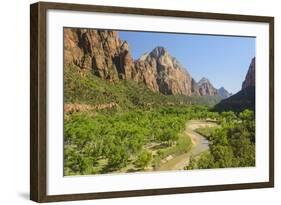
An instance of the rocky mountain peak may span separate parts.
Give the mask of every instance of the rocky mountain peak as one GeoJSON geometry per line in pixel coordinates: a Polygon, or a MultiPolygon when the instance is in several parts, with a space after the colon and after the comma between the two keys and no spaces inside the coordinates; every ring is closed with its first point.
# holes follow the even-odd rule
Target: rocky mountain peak
{"type": "Polygon", "coordinates": [[[151,52],[143,54],[135,63],[136,70],[137,72],[137,76],[140,76],[139,81],[143,82],[151,89],[162,93],[166,95],[171,95],[178,94],[191,96],[192,92],[192,81],[191,77],[187,71],[183,68],[173,56],[169,54],[166,48],[160,46],[155,48],[151,52]]]}
{"type": "Polygon", "coordinates": [[[224,87],[220,87],[218,90],[218,95],[219,95],[223,98],[227,98],[231,96],[232,94],[227,91],[224,87]]]}
{"type": "Polygon", "coordinates": [[[129,45],[127,41],[124,41],[120,47],[121,50],[123,51],[127,50],[125,51],[129,51],[129,45]]]}
{"type": "Polygon", "coordinates": [[[214,87],[207,78],[203,77],[204,78],[201,78],[197,85],[199,93],[201,96],[205,96],[205,95],[209,96],[213,96],[218,95],[217,89],[215,88],[214,87]]]}
{"type": "Polygon", "coordinates": [[[244,81],[243,82],[242,86],[242,90],[247,88],[250,87],[255,86],[255,56],[254,59],[253,57],[249,66],[249,68],[244,81]]]}
{"type": "Polygon", "coordinates": [[[161,46],[157,46],[159,47],[155,47],[150,53],[151,57],[152,55],[153,57],[158,59],[159,58],[162,56],[166,55],[167,53],[168,55],[168,52],[166,48],[161,46]]]}
{"type": "Polygon", "coordinates": [[[207,84],[211,84],[209,80],[205,77],[203,77],[199,80],[198,85],[207,84]]]}
{"type": "Polygon", "coordinates": [[[134,63],[130,51],[129,46],[127,42],[120,39],[117,31],[105,30],[84,29],[74,28],[65,28],[64,31],[64,65],[73,64],[80,68],[80,72],[89,70],[97,76],[103,79],[111,81],[117,81],[120,79],[131,79],[134,73],[134,63]]]}
{"type": "Polygon", "coordinates": [[[220,87],[218,90],[218,91],[223,92],[227,92],[227,91],[224,87],[220,87]]]}

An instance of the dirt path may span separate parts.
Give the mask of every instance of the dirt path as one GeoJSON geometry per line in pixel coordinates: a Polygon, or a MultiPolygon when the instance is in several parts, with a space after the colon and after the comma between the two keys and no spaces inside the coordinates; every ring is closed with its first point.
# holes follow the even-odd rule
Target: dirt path
{"type": "Polygon", "coordinates": [[[186,128],[184,132],[185,132],[186,136],[191,138],[193,145],[193,147],[190,152],[176,156],[164,164],[160,166],[158,170],[183,170],[185,166],[187,166],[189,162],[189,158],[192,156],[195,156],[209,149],[209,144],[208,140],[201,135],[197,133],[194,131],[198,128],[211,127],[217,126],[217,124],[216,123],[203,120],[191,120],[186,123],[186,128]]]}

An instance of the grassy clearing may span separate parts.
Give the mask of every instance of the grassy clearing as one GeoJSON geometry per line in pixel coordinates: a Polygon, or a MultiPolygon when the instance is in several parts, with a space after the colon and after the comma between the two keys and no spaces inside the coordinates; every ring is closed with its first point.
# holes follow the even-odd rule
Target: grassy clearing
{"type": "Polygon", "coordinates": [[[202,128],[198,128],[194,131],[205,137],[208,139],[209,139],[212,133],[212,131],[213,131],[217,128],[213,127],[206,127],[202,128]]]}
{"type": "Polygon", "coordinates": [[[154,157],[153,166],[155,170],[158,170],[159,168],[162,164],[167,162],[166,158],[170,156],[174,158],[185,153],[187,153],[191,150],[192,146],[192,143],[190,137],[184,133],[180,133],[178,139],[173,146],[165,148],[159,149],[156,151],[156,155],[154,157]]]}

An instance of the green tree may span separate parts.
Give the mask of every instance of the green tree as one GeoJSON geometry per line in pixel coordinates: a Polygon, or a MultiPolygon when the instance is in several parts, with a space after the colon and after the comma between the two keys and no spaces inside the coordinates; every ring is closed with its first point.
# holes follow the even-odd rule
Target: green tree
{"type": "Polygon", "coordinates": [[[150,152],[146,151],[142,151],[138,156],[135,162],[136,167],[141,168],[139,169],[143,169],[148,166],[152,158],[152,156],[150,152]]]}
{"type": "Polygon", "coordinates": [[[160,134],[159,138],[161,142],[168,143],[169,145],[173,144],[171,143],[175,141],[178,139],[178,135],[177,134],[174,130],[170,129],[165,129],[167,130],[164,130],[162,134],[160,134]]]}
{"type": "Polygon", "coordinates": [[[211,147],[211,152],[214,159],[215,165],[215,167],[222,168],[231,167],[235,167],[235,161],[234,157],[233,152],[230,146],[215,145],[211,147]]]}
{"type": "Polygon", "coordinates": [[[108,158],[108,167],[112,170],[120,169],[121,168],[127,166],[128,162],[129,156],[126,150],[126,147],[120,144],[118,145],[116,145],[112,146],[109,154],[107,158],[108,158]]]}
{"type": "Polygon", "coordinates": [[[227,112],[222,112],[221,115],[221,121],[225,123],[225,122],[229,123],[232,122],[237,119],[237,117],[233,111],[229,111],[227,112]]]}
{"type": "Polygon", "coordinates": [[[197,169],[197,161],[195,157],[193,156],[191,156],[189,160],[189,161],[188,165],[184,167],[184,170],[188,170],[197,169]]]}
{"type": "Polygon", "coordinates": [[[201,169],[214,168],[216,167],[215,164],[213,155],[209,152],[205,152],[201,154],[200,157],[200,158],[196,164],[197,168],[201,169]]]}

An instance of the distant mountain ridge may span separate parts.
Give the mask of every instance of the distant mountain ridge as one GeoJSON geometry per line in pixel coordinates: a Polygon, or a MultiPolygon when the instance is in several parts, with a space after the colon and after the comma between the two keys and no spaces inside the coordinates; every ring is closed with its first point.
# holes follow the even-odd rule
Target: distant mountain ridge
{"type": "Polygon", "coordinates": [[[227,98],[231,96],[232,94],[233,93],[229,93],[224,87],[220,87],[217,91],[218,91],[218,95],[219,95],[223,98],[227,98]]]}
{"type": "Polygon", "coordinates": [[[180,64],[178,60],[169,53],[166,48],[159,46],[155,48],[150,52],[144,54],[136,60],[133,59],[128,43],[120,39],[117,31],[105,30],[84,29],[72,28],[64,28],[64,64],[66,68],[68,64],[73,64],[79,67],[81,72],[90,71],[95,75],[103,79],[113,82],[121,80],[131,80],[143,83],[151,90],[157,92],[167,95],[203,96],[218,96],[225,98],[230,95],[227,91],[221,92],[213,86],[207,78],[203,78],[197,83],[184,67],[180,64]]]}

